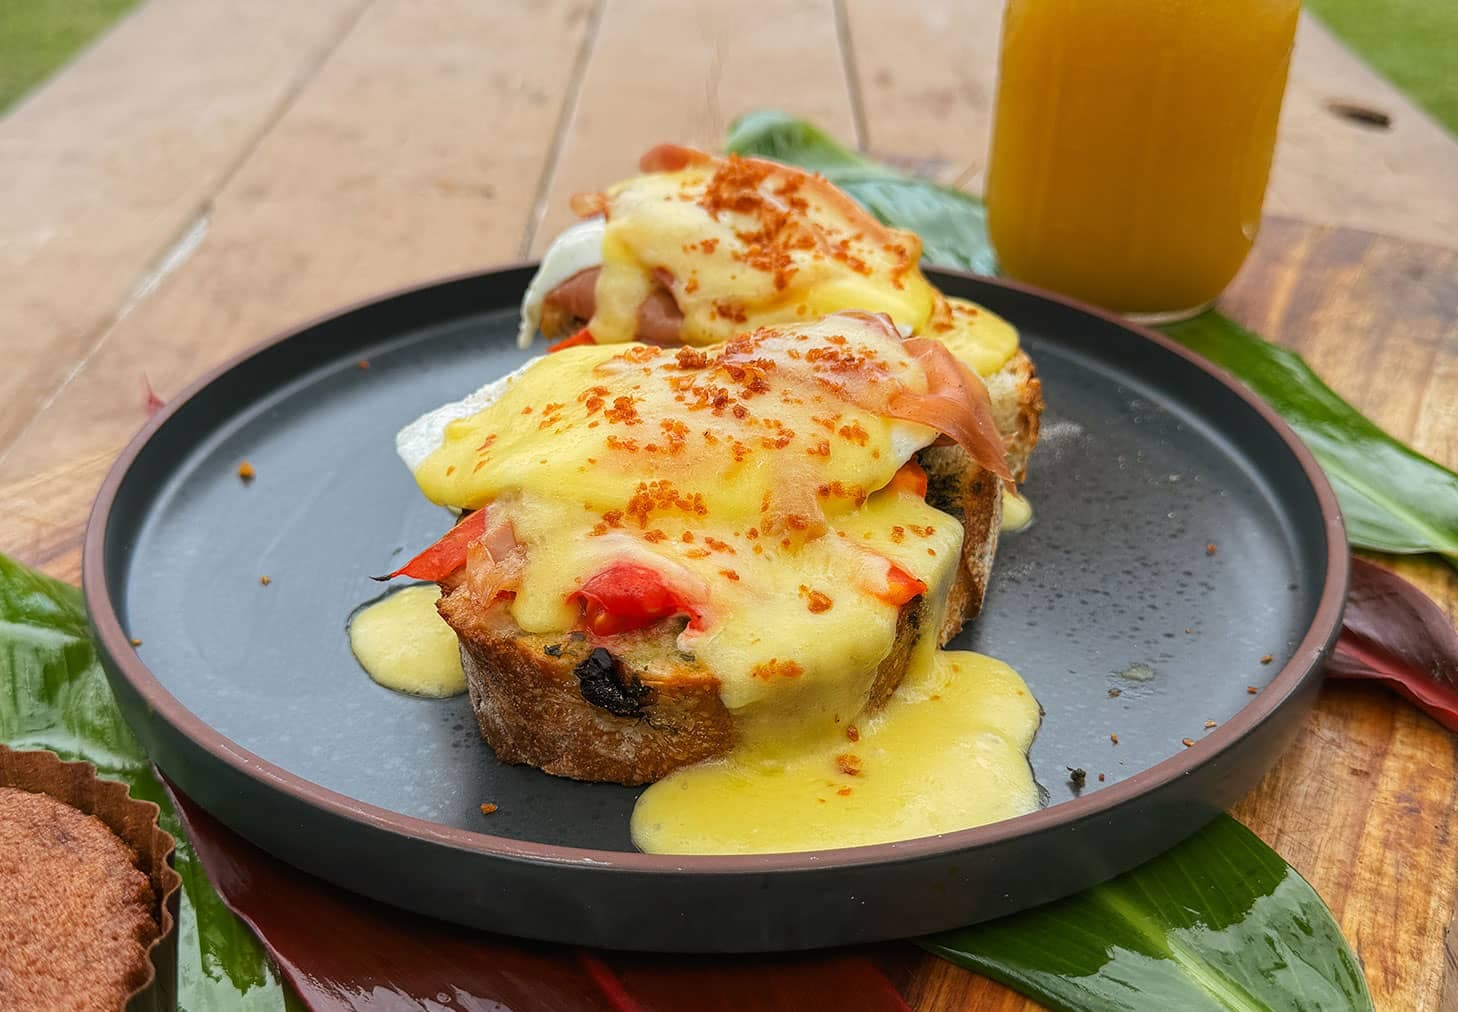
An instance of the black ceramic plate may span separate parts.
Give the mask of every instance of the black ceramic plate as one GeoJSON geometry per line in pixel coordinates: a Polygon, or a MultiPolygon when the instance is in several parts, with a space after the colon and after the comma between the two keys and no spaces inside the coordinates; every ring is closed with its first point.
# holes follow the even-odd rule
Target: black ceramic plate
{"type": "Polygon", "coordinates": [[[1017,324],[1041,374],[1048,407],[1026,490],[1038,513],[1031,529],[1004,539],[984,614],[955,644],[1003,657],[1025,676],[1047,713],[1030,756],[1050,807],[1002,824],[904,843],[808,854],[693,858],[641,855],[627,835],[635,789],[560,780],[530,768],[502,766],[477,736],[466,699],[412,699],[375,686],[354,663],[346,638],[347,617],[380,590],[367,578],[439,537],[449,518],[422,498],[392,450],[395,431],[418,415],[514,368],[528,356],[513,343],[528,267],[446,281],[355,308],[268,343],[201,381],[162,410],[122,455],[101,492],[86,540],[85,590],[112,684],[129,721],[162,770],[225,823],[280,858],[351,889],[441,918],[520,935],[621,948],[712,951],[791,949],[912,935],[988,918],[1071,893],[1128,868],[1177,842],[1251,788],[1296,731],[1317,690],[1320,665],[1337,632],[1347,556],[1335,500],[1309,455],[1264,406],[1161,337],[1034,292],[968,275],[937,274],[946,291],[980,301],[1017,324]],[[1070,784],[1069,767],[1088,771],[1082,791],[1070,784]],[[257,471],[250,485],[236,474],[245,458],[257,471]]]}

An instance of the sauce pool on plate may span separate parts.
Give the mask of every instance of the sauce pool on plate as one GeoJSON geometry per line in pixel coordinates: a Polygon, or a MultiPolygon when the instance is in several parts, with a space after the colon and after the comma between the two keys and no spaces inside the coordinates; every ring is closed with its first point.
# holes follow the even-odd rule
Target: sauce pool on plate
{"type": "Polygon", "coordinates": [[[725,854],[792,852],[896,842],[974,827],[1035,811],[1040,796],[1026,755],[1040,722],[1039,706],[1018,673],[999,660],[970,652],[920,649],[901,687],[881,711],[861,716],[855,724],[813,741],[747,740],[726,757],[683,768],[650,786],[637,801],[631,823],[633,843],[648,853],[725,854]]]}
{"type": "Polygon", "coordinates": [[[349,631],[351,648],[357,660],[375,682],[392,690],[419,696],[448,697],[466,691],[456,635],[438,614],[435,606],[441,592],[435,584],[420,584],[402,588],[364,607],[350,620],[349,631]]]}

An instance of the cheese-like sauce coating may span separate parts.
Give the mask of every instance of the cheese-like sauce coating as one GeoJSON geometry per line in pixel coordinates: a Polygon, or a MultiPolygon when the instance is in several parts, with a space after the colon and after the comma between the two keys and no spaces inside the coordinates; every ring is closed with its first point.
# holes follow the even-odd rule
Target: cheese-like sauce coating
{"type": "MultiPolygon", "coordinates": [[[[977,372],[990,376],[1018,351],[1017,331],[994,313],[965,300],[945,297],[926,280],[919,267],[921,244],[916,234],[884,226],[823,178],[789,166],[734,156],[696,161],[677,171],[650,172],[621,182],[589,201],[607,220],[590,219],[602,269],[595,287],[596,311],[588,326],[599,344],[633,340],[640,306],[657,285],[667,288],[683,315],[682,340],[692,346],[720,342],[755,326],[811,321],[829,313],[852,310],[886,313],[905,333],[938,338],[977,372]]],[[[582,269],[590,241],[578,225],[559,236],[542,261],[541,275],[554,280],[582,269]]],[[[538,305],[527,310],[528,327],[540,317],[538,305]]]]}
{"type": "Polygon", "coordinates": [[[893,564],[932,587],[944,583],[957,565],[962,528],[914,494],[883,488],[914,451],[937,437],[933,430],[859,407],[821,380],[857,384],[878,371],[911,390],[926,389],[926,376],[892,333],[856,317],[831,317],[819,323],[761,334],[742,347],[748,364],[716,368],[698,351],[615,345],[565,349],[522,373],[484,411],[446,424],[443,443],[415,472],[423,492],[438,504],[473,509],[489,504],[509,519],[527,560],[508,606],[517,625],[529,633],[564,632],[580,621],[572,595],[588,578],[618,562],[636,562],[663,573],[700,603],[700,621],[677,632],[677,648],[692,654],[718,678],[721,699],[742,726],[790,724],[829,727],[863,708],[876,668],[895,640],[899,606],[876,596],[893,564]]]}
{"type": "Polygon", "coordinates": [[[629,341],[635,334],[638,309],[655,281],[666,282],[684,316],[682,338],[691,345],[725,341],[748,326],[809,321],[846,308],[887,313],[895,322],[919,329],[931,315],[938,295],[916,268],[922,247],[915,234],[882,226],[835,188],[803,172],[759,160],[732,157],[689,166],[679,171],[648,173],[607,190],[607,225],[602,244],[603,269],[596,287],[596,314],[588,325],[599,342],[629,341]]]}
{"type": "Polygon", "coordinates": [[[349,623],[350,649],[373,681],[387,688],[409,694],[433,697],[453,696],[465,691],[465,681],[456,636],[435,610],[440,594],[439,587],[432,584],[403,587],[361,609],[349,623]]]}
{"type": "MultiPolygon", "coordinates": [[[[440,444],[415,470],[421,490],[439,505],[488,511],[486,562],[513,557],[507,584],[485,580],[479,607],[505,608],[526,633],[558,633],[581,626],[583,614],[574,594],[592,577],[626,561],[651,569],[693,602],[693,619],[668,620],[666,641],[710,672],[734,724],[735,745],[729,756],[676,772],[644,792],[634,814],[634,839],[644,850],[680,853],[758,852],[856,845],[954,830],[1027,812],[1038,802],[1025,754],[1038,722],[1038,706],[1015,673],[991,658],[937,652],[934,642],[959,565],[963,529],[895,475],[917,450],[937,439],[934,429],[891,417],[887,395],[931,396],[927,373],[891,329],[869,317],[841,315],[810,324],[768,328],[713,348],[668,350],[637,344],[572,347],[550,355],[497,387],[480,411],[444,423],[440,444]],[[878,668],[892,650],[905,597],[888,601],[888,584],[897,571],[924,585],[919,638],[906,678],[890,703],[874,714],[864,712],[878,668]]],[[[462,592],[477,593],[469,554],[462,592]]]]}

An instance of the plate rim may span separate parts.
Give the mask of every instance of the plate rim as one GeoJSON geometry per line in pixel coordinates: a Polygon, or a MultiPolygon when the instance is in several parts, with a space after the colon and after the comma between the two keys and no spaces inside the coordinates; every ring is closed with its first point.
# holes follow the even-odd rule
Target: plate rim
{"type": "Polygon", "coordinates": [[[286,793],[295,801],[376,830],[498,858],[535,864],[591,867],[594,871],[678,875],[746,875],[786,872],[799,873],[911,861],[964,852],[1104,816],[1217,760],[1273,715],[1310,680],[1324,677],[1318,666],[1338,637],[1349,579],[1350,553],[1336,493],[1309,449],[1271,407],[1224,370],[1157,331],[1081,301],[1019,282],[951,268],[925,267],[927,273],[991,284],[1106,321],[1188,361],[1250,407],[1290,450],[1315,495],[1326,540],[1326,572],[1314,615],[1289,660],[1260,692],[1195,747],[1182,750],[1108,787],[995,823],[911,840],[814,851],[737,855],[662,855],[547,844],[451,827],[350,798],[271,763],[231,740],[184,706],[145,665],[120,622],[106,579],[106,529],[120,487],[145,445],[186,404],[220,378],[253,357],[321,325],[363,309],[430,289],[538,267],[538,261],[521,260],[434,278],[367,297],[317,315],[241,351],[200,375],[164,404],[127,443],[109,469],[88,516],[82,548],[82,590],[91,626],[101,647],[148,707],[212,757],[263,787],[286,793]]]}

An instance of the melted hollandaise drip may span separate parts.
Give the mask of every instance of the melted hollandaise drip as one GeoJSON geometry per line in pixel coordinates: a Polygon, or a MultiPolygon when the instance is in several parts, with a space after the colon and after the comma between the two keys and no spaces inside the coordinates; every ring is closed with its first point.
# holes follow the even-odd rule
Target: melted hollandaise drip
{"type": "Polygon", "coordinates": [[[431,697],[445,697],[463,693],[466,687],[456,635],[438,614],[435,606],[441,591],[435,584],[420,584],[401,588],[364,607],[354,615],[349,624],[349,637],[352,652],[371,679],[384,687],[407,694],[431,697]]]}
{"type": "Polygon", "coordinates": [[[900,688],[882,710],[862,717],[839,733],[787,750],[752,742],[723,758],[681,769],[649,787],[639,799],[632,817],[632,840],[649,853],[734,854],[808,851],[901,841],[979,826],[1030,812],[1039,807],[1039,794],[1026,756],[1039,723],[1038,705],[1017,672],[996,659],[969,652],[920,651],[900,688]]]}

